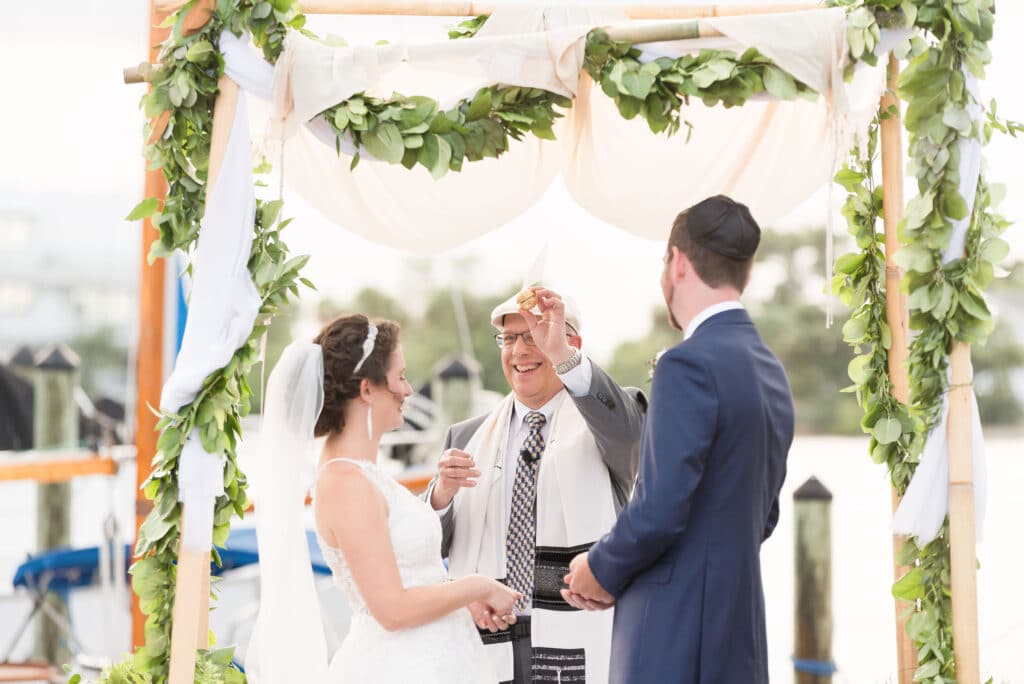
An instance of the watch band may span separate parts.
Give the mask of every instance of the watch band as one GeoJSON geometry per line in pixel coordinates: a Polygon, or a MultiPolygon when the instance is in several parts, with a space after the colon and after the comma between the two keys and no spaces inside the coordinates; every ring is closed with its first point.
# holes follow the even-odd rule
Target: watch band
{"type": "Polygon", "coordinates": [[[583,356],[579,349],[574,349],[572,356],[564,362],[555,366],[556,373],[562,375],[577,367],[582,363],[583,356]]]}

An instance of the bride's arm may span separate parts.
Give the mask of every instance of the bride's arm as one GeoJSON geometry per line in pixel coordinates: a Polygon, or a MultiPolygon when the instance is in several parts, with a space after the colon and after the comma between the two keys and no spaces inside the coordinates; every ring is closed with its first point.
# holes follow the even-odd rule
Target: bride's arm
{"type": "Polygon", "coordinates": [[[423,625],[476,601],[486,602],[498,614],[510,613],[517,594],[494,580],[480,576],[470,576],[442,584],[407,588],[403,587],[389,533],[387,505],[381,493],[357,466],[342,465],[322,472],[318,486],[317,515],[319,529],[326,532],[326,542],[342,551],[356,585],[372,616],[387,630],[392,631],[423,625]]]}

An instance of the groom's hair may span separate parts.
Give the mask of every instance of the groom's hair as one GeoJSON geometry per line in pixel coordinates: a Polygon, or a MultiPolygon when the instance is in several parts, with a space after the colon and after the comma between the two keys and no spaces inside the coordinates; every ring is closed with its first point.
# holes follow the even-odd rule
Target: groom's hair
{"type": "MultiPolygon", "coordinates": [[[[667,258],[671,259],[671,248],[676,247],[687,256],[701,280],[710,287],[715,288],[731,286],[742,292],[748,283],[753,261],[753,254],[746,258],[738,258],[725,255],[698,243],[694,237],[693,232],[706,232],[702,226],[692,225],[694,209],[700,207],[705,203],[701,203],[678,214],[672,226],[667,248],[667,258]]],[[[711,239],[716,242],[724,242],[722,236],[715,236],[711,239]]],[[[701,241],[708,242],[708,237],[704,236],[701,241]]],[[[728,198],[711,198],[715,200],[728,198]]],[[[738,207],[746,208],[736,203],[738,207]]]]}

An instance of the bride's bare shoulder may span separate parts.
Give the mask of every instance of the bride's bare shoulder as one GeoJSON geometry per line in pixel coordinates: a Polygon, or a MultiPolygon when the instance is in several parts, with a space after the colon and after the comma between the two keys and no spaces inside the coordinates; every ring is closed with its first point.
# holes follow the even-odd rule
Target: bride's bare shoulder
{"type": "Polygon", "coordinates": [[[318,508],[326,508],[332,510],[346,509],[353,505],[361,506],[373,502],[385,502],[380,488],[372,481],[372,475],[357,463],[349,461],[336,461],[325,465],[319,472],[316,484],[316,496],[318,508]]]}

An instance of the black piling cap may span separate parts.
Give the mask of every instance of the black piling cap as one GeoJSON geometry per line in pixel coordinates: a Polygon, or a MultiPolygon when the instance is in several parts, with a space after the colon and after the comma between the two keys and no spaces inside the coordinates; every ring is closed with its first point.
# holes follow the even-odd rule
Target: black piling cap
{"type": "Polygon", "coordinates": [[[831,493],[816,477],[812,476],[794,492],[793,497],[795,501],[817,500],[824,501],[831,501],[833,497],[831,493]]]}
{"type": "Polygon", "coordinates": [[[478,365],[475,361],[460,354],[456,354],[449,358],[442,361],[439,365],[440,369],[435,371],[435,375],[442,380],[465,379],[469,379],[478,375],[480,371],[478,365]]]}
{"type": "Polygon", "coordinates": [[[76,370],[80,365],[80,360],[77,354],[65,345],[61,344],[43,348],[36,355],[35,368],[45,370],[76,370]]]}
{"type": "Polygon", "coordinates": [[[28,346],[21,346],[9,360],[10,365],[30,368],[35,365],[34,356],[31,350],[28,346]]]}

